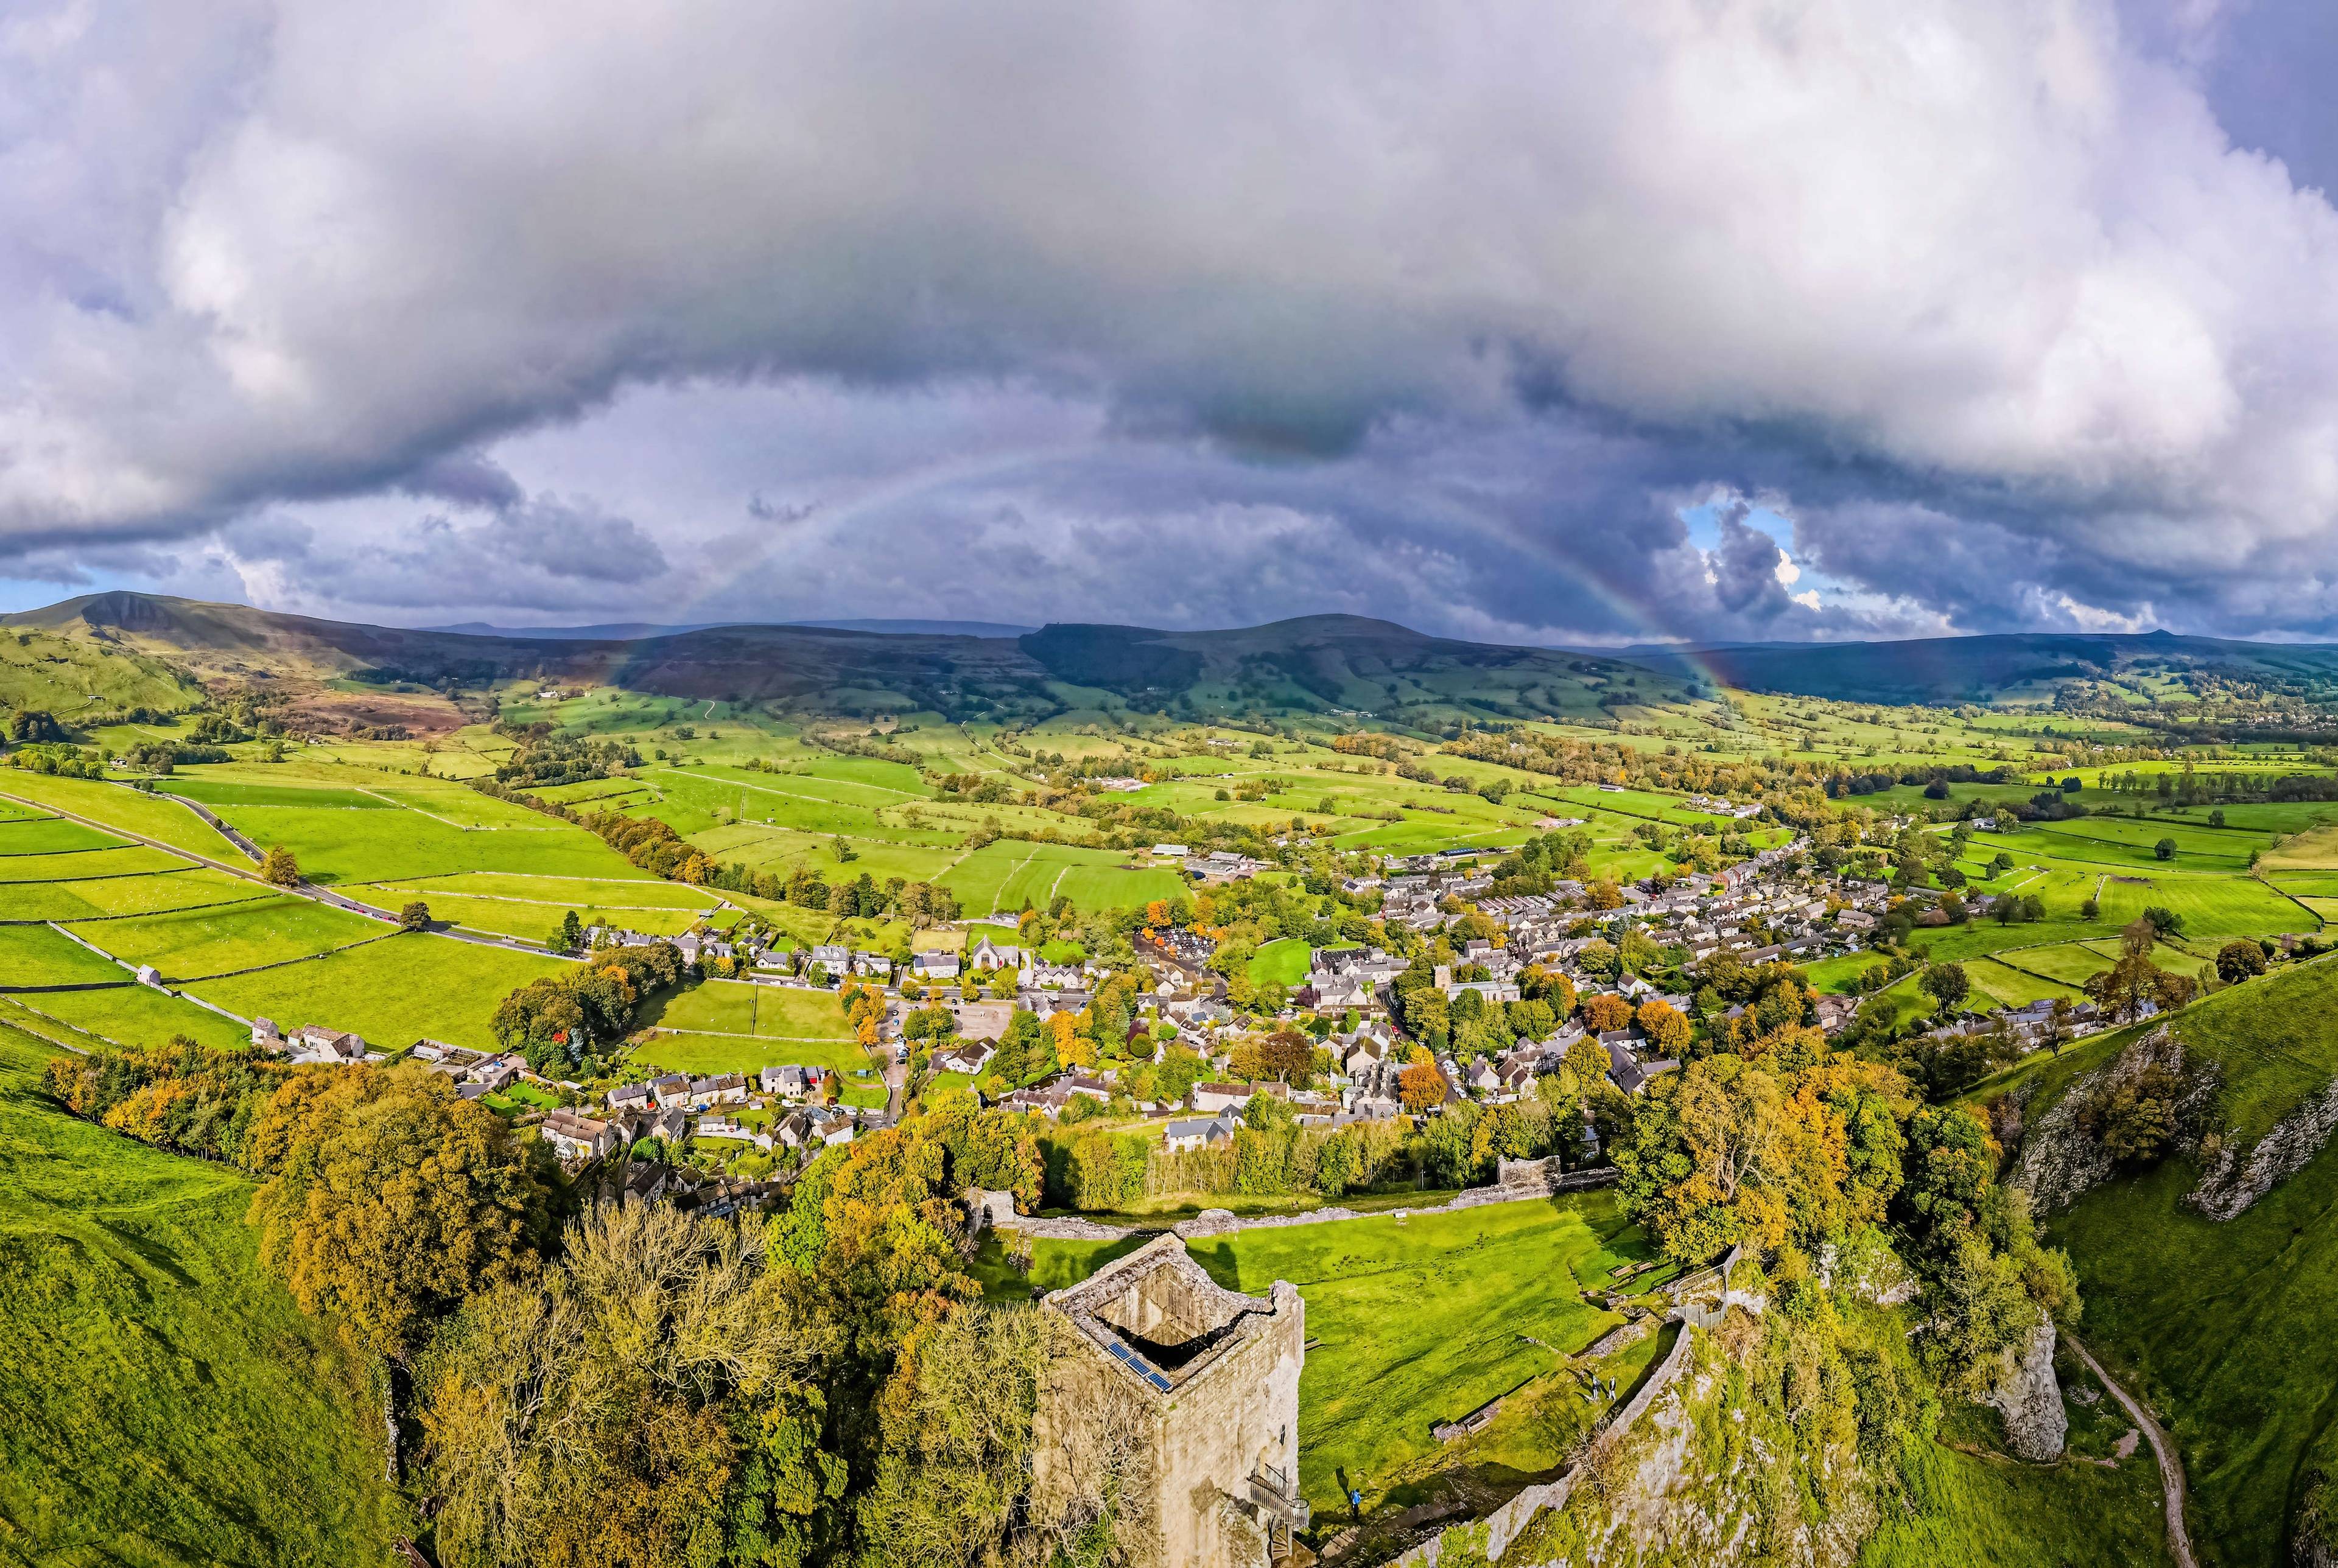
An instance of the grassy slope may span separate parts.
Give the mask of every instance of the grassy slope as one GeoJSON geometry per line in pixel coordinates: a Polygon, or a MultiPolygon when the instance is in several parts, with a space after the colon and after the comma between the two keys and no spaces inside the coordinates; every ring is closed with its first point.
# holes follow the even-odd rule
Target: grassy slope
{"type": "Polygon", "coordinates": [[[491,1023],[496,1004],[521,984],[569,967],[560,960],[430,936],[405,936],[246,975],[196,984],[189,991],[242,1017],[269,1016],[287,1029],[311,1023],[355,1032],[378,1047],[395,1050],[425,1036],[478,1049],[496,1049],[491,1023]]]}
{"type": "Polygon", "coordinates": [[[382,1464],[362,1367],[257,1269],[252,1234],[241,1224],[250,1186],[232,1171],[152,1150],[65,1116],[38,1088],[45,1052],[21,1034],[0,1028],[0,1562],[65,1568],[101,1564],[346,1564],[384,1561],[397,1527],[396,1501],[379,1481],[382,1464]]]}
{"type": "Polygon", "coordinates": [[[1194,1256],[1223,1284],[1262,1296],[1277,1278],[1297,1284],[1308,1304],[1308,1333],[1321,1342],[1309,1353],[1301,1387],[1302,1485],[1320,1508],[1338,1502],[1337,1470],[1367,1486],[1432,1448],[1429,1426],[1458,1417],[1555,1367],[1552,1354],[1520,1337],[1530,1334],[1560,1352],[1577,1350],[1622,1320],[1582,1302],[1578,1283],[1596,1279],[1628,1257],[1642,1256],[1608,1192],[1551,1202],[1502,1204],[1445,1215],[1374,1218],[1321,1225],[1253,1230],[1193,1244],[1194,1256]]]}
{"type": "MultiPolygon", "coordinates": [[[[2198,1177],[2194,1162],[2176,1159],[2141,1177],[2111,1183],[2048,1219],[2048,1238],[2071,1252],[2087,1304],[2080,1331],[2097,1354],[2166,1418],[2186,1459],[2196,1542],[2207,1563],[2266,1568],[2284,1561],[2284,1533],[2307,1466],[2338,1463],[2338,1342],[2328,1331],[2338,1311],[2338,1152],[2328,1151],[2231,1222],[2212,1222],[2181,1202],[2198,1177]]],[[[2221,993],[2181,1014],[2176,1027],[2190,1046],[2221,1063],[2227,1079],[2216,1120],[2253,1140],[2338,1073],[2338,965],[2324,960],[2221,993]]],[[[2038,1083],[2031,1116],[2117,1044],[2109,1039],[2021,1070],[2038,1083]]]]}

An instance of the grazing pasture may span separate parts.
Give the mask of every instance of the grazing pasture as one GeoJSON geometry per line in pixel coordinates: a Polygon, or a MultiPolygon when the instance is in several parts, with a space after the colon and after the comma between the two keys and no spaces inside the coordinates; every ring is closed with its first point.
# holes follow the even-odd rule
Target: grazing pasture
{"type": "Polygon", "coordinates": [[[306,1317],[257,1261],[258,1234],[244,1222],[252,1184],[230,1167],[171,1155],[64,1114],[44,1093],[39,1076],[52,1051],[25,1034],[0,1027],[0,1518],[8,1521],[0,1556],[13,1563],[179,1568],[229,1563],[258,1567],[388,1562],[393,1538],[414,1528],[383,1477],[378,1406],[364,1358],[347,1348],[329,1321],[306,1317]]]}
{"type": "Polygon", "coordinates": [[[503,997],[528,980],[568,968],[565,960],[427,935],[406,935],[258,973],[193,984],[189,991],[242,1017],[269,1016],[286,1028],[313,1023],[358,1033],[372,1045],[395,1050],[425,1036],[482,1050],[496,1048],[490,1021],[503,997]]]}
{"type": "Polygon", "coordinates": [[[76,929],[76,934],[132,963],[152,965],[172,984],[303,958],[390,935],[392,929],[378,922],[300,897],[280,895],[215,908],[194,909],[95,922],[76,929]]]}
{"type": "MultiPolygon", "coordinates": [[[[163,1045],[181,1034],[202,1044],[224,1048],[250,1044],[249,1029],[180,997],[133,984],[93,991],[23,995],[14,999],[18,1005],[102,1040],[133,1045],[163,1045]]],[[[39,1034],[58,1034],[57,1028],[36,1018],[25,1025],[39,1034]]],[[[86,1047],[91,1041],[60,1034],[63,1042],[86,1047]]]]}
{"type": "Polygon", "coordinates": [[[133,976],[118,965],[106,960],[47,926],[0,926],[0,989],[34,988],[76,985],[106,985],[129,981],[133,976]]]}
{"type": "Polygon", "coordinates": [[[0,822],[0,858],[54,855],[63,852],[120,848],[128,841],[64,818],[19,818],[0,822]]]}
{"type": "Polygon", "coordinates": [[[154,840],[223,864],[240,866],[249,863],[242,852],[182,803],[118,784],[13,771],[0,777],[0,792],[52,809],[84,817],[133,836],[154,840]]]}
{"type": "Polygon", "coordinates": [[[1060,894],[1085,909],[1132,907],[1154,900],[1174,898],[1187,888],[1178,873],[1162,868],[1127,868],[1127,857],[1118,851],[1002,838],[969,854],[941,877],[941,884],[958,897],[968,916],[1002,912],[1011,914],[1027,906],[1044,909],[1060,894]]]}
{"type": "Polygon", "coordinates": [[[123,847],[39,855],[24,855],[0,858],[0,883],[70,882],[183,868],[190,865],[182,856],[141,845],[126,845],[123,847]]]}

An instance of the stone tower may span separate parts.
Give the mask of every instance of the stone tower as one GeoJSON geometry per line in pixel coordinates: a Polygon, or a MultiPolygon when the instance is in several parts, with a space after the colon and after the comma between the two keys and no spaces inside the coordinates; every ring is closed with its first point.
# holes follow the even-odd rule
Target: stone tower
{"type": "Polygon", "coordinates": [[[1188,1255],[1180,1238],[1165,1234],[1075,1286],[1046,1297],[1043,1309],[1062,1315],[1072,1329],[1043,1379],[1036,1415],[1035,1503],[1045,1516],[1057,1515],[1089,1481],[1080,1474],[1090,1443],[1082,1436],[1108,1411],[1135,1453],[1121,1533],[1148,1568],[1257,1568],[1288,1560],[1294,1531],[1305,1528],[1309,1514],[1297,1485],[1299,1386],[1305,1343],[1303,1302],[1294,1286],[1276,1280],[1265,1300],[1223,1289],[1188,1255]]]}

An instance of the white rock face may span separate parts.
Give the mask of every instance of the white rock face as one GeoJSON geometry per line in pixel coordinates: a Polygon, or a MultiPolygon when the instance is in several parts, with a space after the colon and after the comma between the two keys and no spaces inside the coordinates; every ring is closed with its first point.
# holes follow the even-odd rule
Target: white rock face
{"type": "Polygon", "coordinates": [[[2284,1180],[2300,1171],[2320,1152],[2338,1128],[2338,1081],[2279,1122],[2244,1156],[2227,1143],[2186,1200],[2213,1220],[2229,1220],[2240,1215],[2284,1180]]]}
{"type": "Polygon", "coordinates": [[[2050,1320],[2041,1323],[2023,1348],[2000,1352],[2004,1364],[1996,1389],[1988,1400],[2003,1416],[2009,1448],[2019,1457],[2035,1463],[2049,1463],[2060,1457],[2067,1439],[2068,1422],[2053,1363],[2058,1333],[2050,1320]]]}

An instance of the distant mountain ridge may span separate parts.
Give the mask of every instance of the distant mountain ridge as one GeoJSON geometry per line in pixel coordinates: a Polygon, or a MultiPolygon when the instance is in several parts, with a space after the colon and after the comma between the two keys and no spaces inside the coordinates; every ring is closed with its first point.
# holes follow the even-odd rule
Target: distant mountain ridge
{"type": "Polygon", "coordinates": [[[1184,632],[1108,623],[1056,622],[1034,631],[987,622],[847,620],[831,623],[615,624],[520,630],[479,623],[432,630],[366,625],[117,590],[0,617],[0,624],[118,646],[209,681],[463,688],[521,679],[613,685],[660,695],[768,704],[785,710],[854,718],[909,711],[1027,721],[1063,712],[1125,705],[1194,719],[1308,715],[1418,729],[1489,720],[1598,720],[1709,696],[1708,684],[1889,704],[1987,701],[2005,692],[2049,697],[2057,681],[2198,670],[2338,701],[2338,646],[2244,642],[2168,634],[2009,633],[1868,643],[1748,644],[1618,653],[1478,643],[1427,635],[1394,622],[1345,614],[1310,615],[1247,628],[1184,632]]]}
{"type": "Polygon", "coordinates": [[[876,618],[769,622],[715,621],[683,623],[619,622],[576,626],[506,627],[477,621],[423,629],[466,635],[535,640],[630,641],[678,634],[727,625],[774,625],[894,634],[1011,638],[1029,633],[1037,628],[1019,624],[971,621],[876,618]]]}

